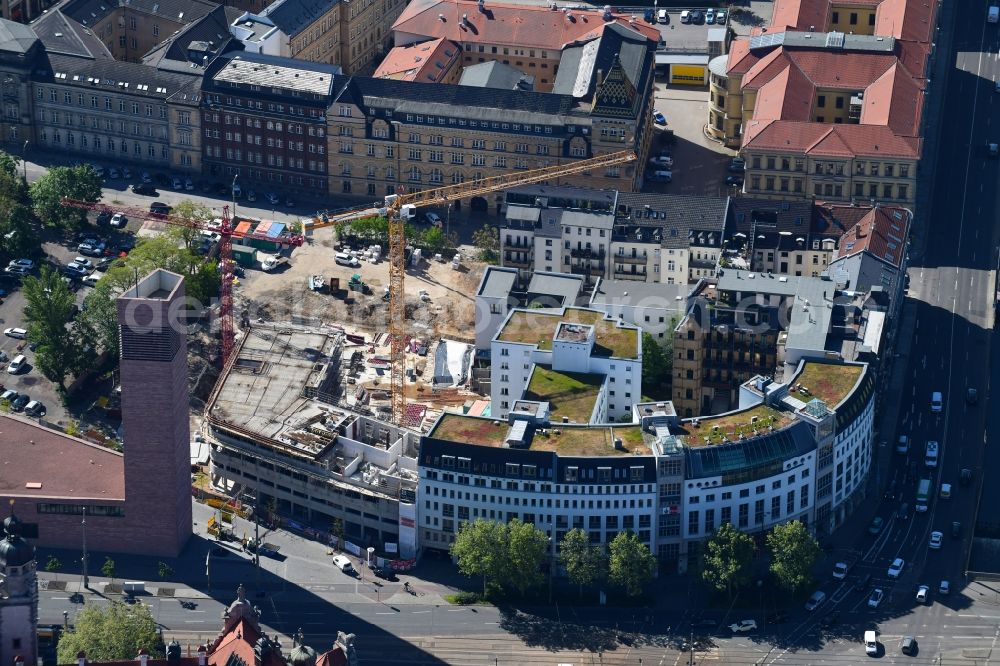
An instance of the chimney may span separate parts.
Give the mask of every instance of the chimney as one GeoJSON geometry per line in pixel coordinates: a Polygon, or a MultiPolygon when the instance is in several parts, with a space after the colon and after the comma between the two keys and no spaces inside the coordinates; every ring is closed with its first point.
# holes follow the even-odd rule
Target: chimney
{"type": "Polygon", "coordinates": [[[86,660],[86,654],[83,650],[77,653],[77,666],[86,666],[87,661],[86,660]]]}
{"type": "Polygon", "coordinates": [[[144,648],[139,651],[138,659],[140,666],[148,666],[149,655],[148,651],[144,648]]]}
{"type": "Polygon", "coordinates": [[[204,645],[198,647],[198,666],[207,666],[207,651],[204,645]]]}

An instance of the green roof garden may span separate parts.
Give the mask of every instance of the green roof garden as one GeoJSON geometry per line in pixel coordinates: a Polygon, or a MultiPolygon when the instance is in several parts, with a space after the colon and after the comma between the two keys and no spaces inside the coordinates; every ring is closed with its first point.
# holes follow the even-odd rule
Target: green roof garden
{"type": "Polygon", "coordinates": [[[772,427],[776,430],[792,423],[793,417],[791,413],[779,411],[765,405],[760,405],[750,409],[718,416],[685,420],[680,425],[680,429],[673,434],[684,437],[686,446],[695,447],[723,443],[724,441],[737,442],[741,433],[746,438],[754,437],[754,429],[761,433],[772,427]]]}
{"type": "Polygon", "coordinates": [[[543,366],[535,365],[524,399],[531,401],[543,401],[549,403],[551,423],[556,424],[561,423],[564,416],[574,423],[588,423],[593,412],[597,396],[605,379],[604,375],[559,372],[543,366]]]}
{"type": "Polygon", "coordinates": [[[576,323],[595,326],[594,355],[632,359],[637,358],[639,350],[639,336],[638,329],[631,327],[618,327],[615,321],[606,319],[602,312],[578,308],[567,308],[562,314],[532,310],[515,310],[496,338],[502,341],[537,345],[540,350],[550,351],[557,327],[560,322],[576,323]]]}
{"type": "Polygon", "coordinates": [[[806,362],[802,370],[795,378],[789,389],[790,394],[797,398],[806,402],[813,398],[821,400],[831,409],[835,408],[850,394],[863,372],[864,366],[838,363],[806,362]]]}
{"type": "Polygon", "coordinates": [[[509,425],[503,421],[496,421],[488,418],[472,417],[451,413],[444,413],[429,436],[443,440],[487,446],[496,447],[502,446],[510,429],[509,425]]]}

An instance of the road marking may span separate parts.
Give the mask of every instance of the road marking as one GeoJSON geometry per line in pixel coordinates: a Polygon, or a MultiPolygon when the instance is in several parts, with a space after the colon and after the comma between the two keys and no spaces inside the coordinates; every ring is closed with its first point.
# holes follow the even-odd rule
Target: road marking
{"type": "Polygon", "coordinates": [[[430,613],[433,611],[429,610],[424,610],[422,611],[412,611],[413,614],[419,614],[430,613]]]}
{"type": "Polygon", "coordinates": [[[462,612],[466,609],[446,609],[446,612],[462,612]]]}
{"type": "Polygon", "coordinates": [[[388,612],[377,612],[374,614],[381,615],[393,615],[396,613],[395,612],[388,612]]]}

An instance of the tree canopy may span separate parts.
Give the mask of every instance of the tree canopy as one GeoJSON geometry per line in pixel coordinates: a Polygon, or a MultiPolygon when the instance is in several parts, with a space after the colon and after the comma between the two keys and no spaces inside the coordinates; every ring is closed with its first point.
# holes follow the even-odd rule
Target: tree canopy
{"type": "Polygon", "coordinates": [[[451,547],[451,554],[457,558],[460,572],[468,576],[482,576],[485,594],[489,584],[503,590],[516,590],[522,594],[534,586],[539,584],[543,578],[540,568],[545,557],[547,538],[544,533],[532,524],[523,523],[516,518],[507,524],[479,519],[473,522],[462,523],[451,547]]]}
{"type": "Polygon", "coordinates": [[[648,332],[643,332],[642,337],[642,394],[652,400],[669,399],[671,395],[672,352],[657,342],[655,338],[648,332]]]}
{"type": "Polygon", "coordinates": [[[654,577],[656,566],[656,560],[646,545],[640,541],[634,532],[630,531],[619,532],[609,545],[609,581],[623,588],[628,596],[638,596],[642,593],[644,586],[654,577]]]}
{"type": "Polygon", "coordinates": [[[479,259],[484,262],[493,263],[499,262],[500,254],[500,236],[498,228],[490,225],[485,225],[473,233],[473,244],[479,252],[479,259]]]}
{"type": "Polygon", "coordinates": [[[754,551],[753,541],[750,536],[734,528],[732,524],[727,522],[722,525],[708,542],[702,566],[702,578],[716,589],[731,594],[734,587],[742,586],[749,581],[754,551]]]}
{"type": "Polygon", "coordinates": [[[770,570],[780,585],[793,592],[801,589],[812,581],[811,571],[821,554],[821,548],[816,540],[801,521],[795,520],[774,526],[767,536],[767,544],[771,553],[770,570]]]}
{"type": "Polygon", "coordinates": [[[138,275],[140,279],[157,268],[162,268],[185,276],[185,291],[187,296],[205,304],[212,298],[218,295],[220,275],[217,262],[205,258],[188,249],[185,237],[186,228],[172,227],[163,234],[154,238],[142,239],[128,255],[118,260],[109,268],[101,282],[108,284],[113,295],[132,287],[138,275]]]}
{"type": "Polygon", "coordinates": [[[31,183],[29,190],[36,215],[44,225],[64,229],[74,229],[84,225],[87,211],[62,205],[62,198],[75,199],[93,203],[99,201],[102,195],[103,182],[90,165],[72,167],[52,166],[47,173],[31,183]]]}
{"type": "Polygon", "coordinates": [[[38,345],[35,354],[35,363],[47,378],[64,388],[65,377],[75,370],[79,361],[80,341],[69,326],[74,316],[75,297],[58,272],[49,266],[42,266],[39,277],[29,276],[22,281],[22,288],[25,300],[24,313],[29,340],[38,345]]]}
{"type": "Polygon", "coordinates": [[[60,636],[57,649],[58,662],[64,664],[76,664],[76,656],[81,650],[86,652],[88,661],[101,662],[134,660],[141,649],[145,649],[154,657],[163,654],[159,649],[160,641],[156,623],[147,604],[126,605],[117,601],[110,604],[88,604],[77,613],[73,622],[74,627],[60,636]]]}
{"type": "Polygon", "coordinates": [[[563,540],[560,544],[560,561],[565,570],[570,581],[579,586],[581,596],[583,587],[593,585],[606,576],[607,570],[607,558],[601,544],[590,544],[588,532],[578,528],[574,528],[567,532],[563,540]]]}

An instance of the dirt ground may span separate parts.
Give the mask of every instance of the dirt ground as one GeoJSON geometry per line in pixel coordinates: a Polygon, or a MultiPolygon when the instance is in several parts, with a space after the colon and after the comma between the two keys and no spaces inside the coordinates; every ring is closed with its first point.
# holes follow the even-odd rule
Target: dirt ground
{"type": "MultiPolygon", "coordinates": [[[[384,255],[375,265],[365,260],[359,268],[342,267],[334,262],[335,228],[317,229],[307,243],[286,253],[290,264],[272,273],[265,273],[258,268],[249,269],[234,291],[237,301],[237,314],[246,310],[250,320],[311,322],[337,325],[374,333],[386,331],[386,303],[381,299],[388,281],[388,264],[384,255]],[[348,280],[356,272],[371,289],[371,293],[348,292],[347,303],[325,292],[314,292],[309,289],[309,277],[315,274],[323,274],[328,284],[331,277],[340,278],[341,289],[346,289],[348,280]]],[[[474,336],[474,295],[485,265],[463,258],[461,269],[453,270],[450,262],[424,261],[419,268],[408,268],[405,283],[408,314],[412,312],[411,335],[433,339],[444,337],[470,341],[474,336]],[[426,290],[431,300],[424,302],[419,299],[419,290],[426,290]]]]}

